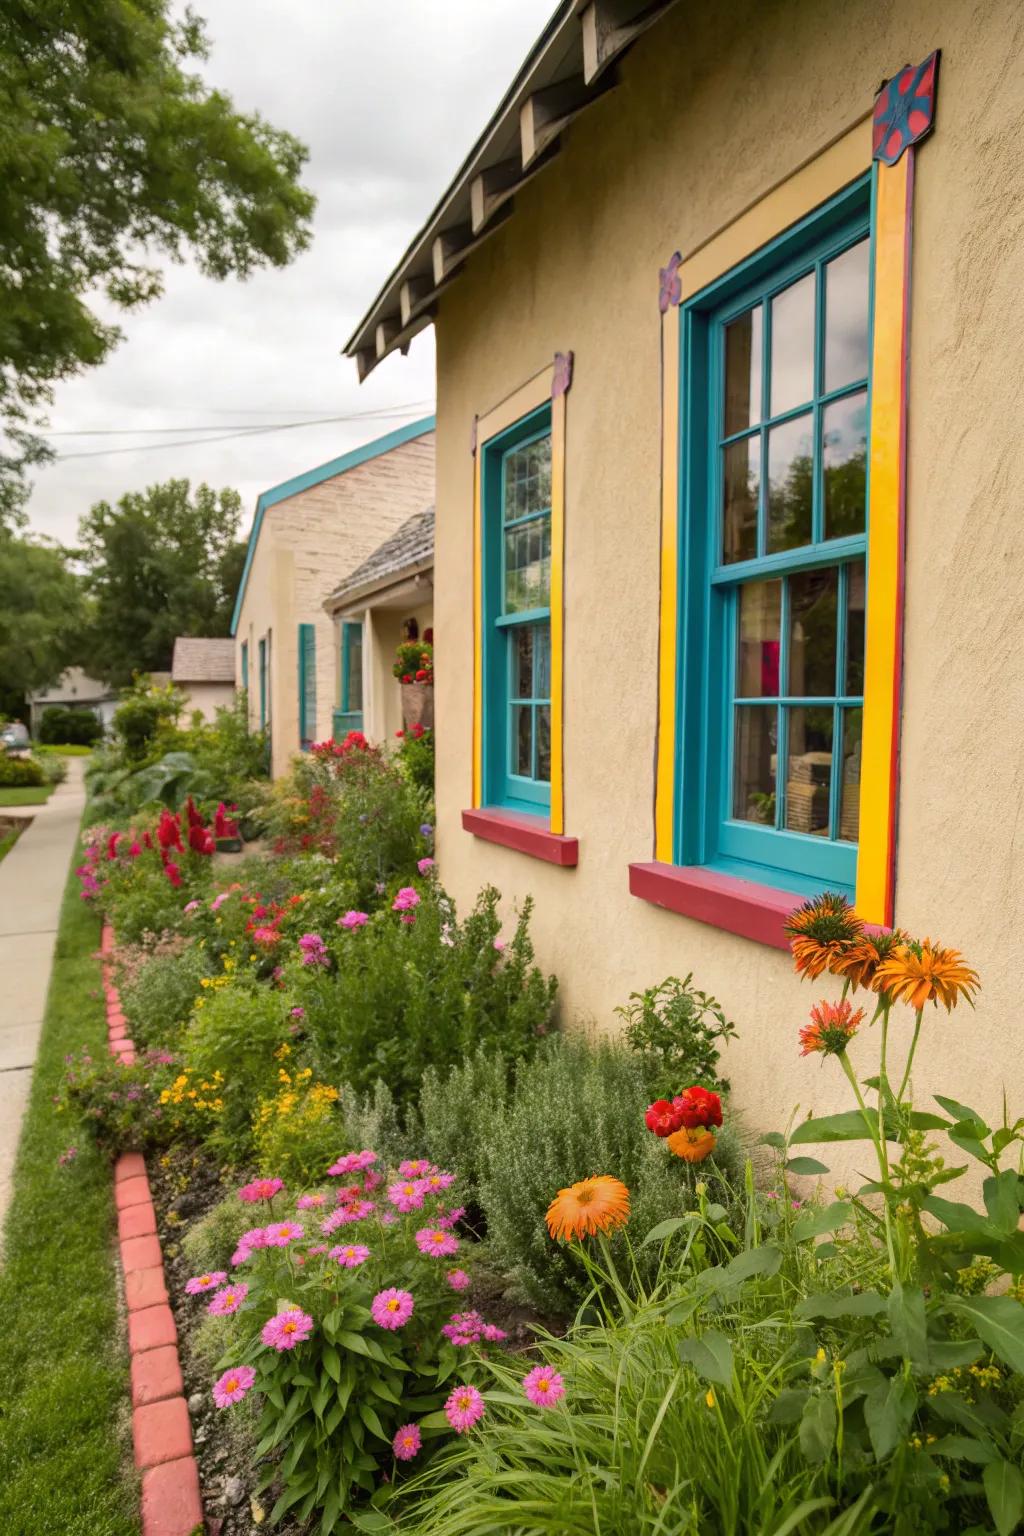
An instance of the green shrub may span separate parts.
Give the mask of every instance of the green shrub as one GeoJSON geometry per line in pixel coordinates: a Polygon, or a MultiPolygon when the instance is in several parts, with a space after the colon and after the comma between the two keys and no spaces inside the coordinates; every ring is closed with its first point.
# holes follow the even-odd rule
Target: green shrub
{"type": "Polygon", "coordinates": [[[345,1126],[339,1110],[339,1092],[334,1086],[314,1080],[312,1069],[300,1066],[292,1059],[291,1049],[285,1044],[277,1049],[278,1079],[275,1092],[261,1097],[256,1106],[252,1125],[256,1167],[264,1175],[281,1177],[289,1184],[302,1188],[319,1175],[348,1145],[345,1126]]]}
{"type": "Polygon", "coordinates": [[[25,788],[42,786],[46,781],[42,765],[33,759],[13,756],[0,752],[0,788],[25,788]]]}
{"type": "Polygon", "coordinates": [[[198,999],[182,1044],[183,1066],[196,1077],[211,1083],[219,1073],[218,1096],[224,1104],[210,1132],[210,1146],[226,1160],[240,1164],[250,1160],[253,1153],[252,1121],[260,1098],[273,1095],[281,1066],[274,1053],[290,1042],[292,1020],[287,999],[280,990],[259,984],[250,972],[239,972],[225,985],[210,986],[198,999]]]}
{"type": "Polygon", "coordinates": [[[194,1274],[216,1271],[230,1271],[231,1258],[237,1246],[241,1217],[245,1210],[236,1193],[232,1192],[214,1205],[199,1219],[191,1224],[182,1237],[181,1248],[194,1274]]]}
{"type": "Polygon", "coordinates": [[[55,744],[39,742],[34,747],[34,754],[41,758],[52,755],[64,757],[89,757],[93,754],[91,747],[78,744],[62,742],[55,744]]]}
{"type": "Polygon", "coordinates": [[[47,744],[65,744],[91,747],[103,737],[103,722],[91,709],[51,706],[44,710],[38,730],[38,741],[47,744]]]}
{"type": "Polygon", "coordinates": [[[148,755],[159,732],[177,723],[185,703],[183,693],[171,683],[154,685],[148,675],[140,675],[129,689],[124,690],[112,721],[113,732],[127,760],[138,762],[148,755]]]}
{"type": "Polygon", "coordinates": [[[194,712],[186,730],[161,728],[156,743],[167,751],[184,751],[190,755],[198,769],[209,776],[218,799],[231,803],[246,800],[245,810],[254,797],[249,781],[267,778],[268,753],[265,733],[249,728],[247,697],[241,691],[230,706],[219,707],[212,722],[205,721],[198,711],[194,712]]]}
{"type": "MultiPolygon", "coordinates": [[[[696,1166],[680,1161],[645,1126],[644,1115],[649,1099],[647,1066],[641,1058],[615,1042],[569,1035],[555,1037],[517,1071],[514,1093],[505,1108],[483,1125],[483,1142],[474,1149],[483,1166],[478,1189],[492,1254],[521,1292],[535,1305],[562,1313],[571,1310],[588,1291],[587,1275],[572,1250],[555,1244],[548,1236],[544,1216],[558,1190],[590,1176],[610,1173],[630,1189],[632,1204],[629,1232],[641,1237],[663,1219],[679,1214],[692,1204],[698,1181],[725,1204],[730,1200],[729,1182],[742,1168],[736,1136],[726,1127],[711,1158],[696,1166]]],[[[648,1277],[657,1259],[656,1249],[638,1254],[641,1275],[648,1277]]]]}
{"type": "Polygon", "coordinates": [[[139,1046],[175,1046],[189,1019],[195,999],[201,994],[201,980],[211,974],[206,952],[195,944],[180,945],[180,941],[172,947],[147,956],[143,962],[133,964],[120,979],[120,996],[132,1037],[139,1046]]]}
{"type": "Polygon", "coordinates": [[[43,772],[45,782],[56,786],[66,781],[68,774],[67,764],[61,757],[53,755],[38,756],[37,760],[43,772]]]}
{"type": "Polygon", "coordinates": [[[418,1120],[413,1121],[407,1141],[413,1141],[417,1129],[423,1154],[443,1169],[458,1167],[460,1199],[467,1205],[478,1205],[480,1198],[479,1188],[490,1143],[507,1110],[510,1097],[510,1063],[499,1045],[482,1045],[462,1063],[445,1075],[432,1066],[423,1075],[418,1105],[418,1120]]]}
{"type": "Polygon", "coordinates": [[[435,786],[435,734],[433,729],[416,725],[401,733],[401,744],[394,756],[394,761],[414,785],[433,801],[435,786]]]}
{"type": "Polygon", "coordinates": [[[211,861],[209,857],[188,853],[174,855],[182,883],[176,887],[168,877],[155,854],[147,850],[146,854],[135,858],[125,857],[101,862],[100,871],[108,878],[102,896],[103,905],[120,941],[130,944],[146,941],[151,944],[161,933],[176,931],[181,924],[184,905],[191,899],[200,898],[208,892],[212,881],[211,861]]]}
{"type": "Polygon", "coordinates": [[[728,1092],[729,1082],[718,1075],[719,1042],[733,1039],[737,1033],[714,998],[692,987],[692,972],[681,981],[673,976],[641,993],[631,993],[629,1003],[615,1010],[625,1023],[624,1037],[627,1044],[650,1062],[652,1096],[672,1098],[687,1086],[697,1085],[728,1092]]]}

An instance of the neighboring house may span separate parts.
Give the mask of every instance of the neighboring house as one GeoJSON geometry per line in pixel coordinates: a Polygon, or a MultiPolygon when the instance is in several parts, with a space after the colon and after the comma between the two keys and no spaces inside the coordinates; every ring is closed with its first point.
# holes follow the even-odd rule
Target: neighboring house
{"type": "Polygon", "coordinates": [[[235,641],[230,638],[188,637],[180,636],[175,639],[172,659],[171,680],[187,696],[186,714],[198,709],[206,721],[213,722],[218,708],[230,706],[235,698],[235,641]]]}
{"type": "Polygon", "coordinates": [[[796,1032],[820,991],[799,986],[784,947],[783,914],[823,887],[849,892],[864,919],[961,948],[984,982],[976,1013],[925,1023],[932,1046],[917,1068],[919,1095],[969,1074],[973,1101],[999,1115],[1000,1078],[1017,1088],[1015,951],[1024,916],[1019,822],[1024,754],[1024,555],[1020,500],[1024,161],[1024,32],[1017,0],[967,8],[955,0],[707,5],[564,0],[492,119],[348,344],[363,376],[433,320],[437,358],[435,629],[438,654],[438,854],[445,885],[461,906],[492,881],[512,903],[533,895],[538,957],[557,972],[567,1012],[604,1023],[632,990],[690,970],[739,1026],[727,1066],[739,1099],[760,1125],[845,1103],[845,1085],[799,1061],[796,1032]]]}
{"type": "Polygon", "coordinates": [[[251,723],[270,732],[274,777],[286,771],[294,754],[331,735],[334,712],[341,702],[341,662],[334,625],[322,607],[330,592],[414,512],[432,500],[434,492],[434,419],[430,416],[403,427],[262,493],[258,500],[232,625],[236,646],[236,681],[247,690],[251,723]]]}
{"type": "Polygon", "coordinates": [[[56,684],[28,695],[30,718],[29,723],[32,735],[37,736],[42,716],[47,708],[54,707],[90,710],[100,718],[105,729],[109,728],[117,703],[117,690],[89,676],[81,667],[73,666],[64,671],[56,684]]]}
{"type": "Polygon", "coordinates": [[[340,740],[348,730],[362,730],[372,742],[391,739],[402,724],[400,685],[392,671],[398,645],[407,638],[425,639],[433,624],[433,570],[434,508],[415,513],[329,596],[323,606],[336,624],[335,652],[341,659],[341,680],[338,706],[333,715],[333,735],[340,740]]]}

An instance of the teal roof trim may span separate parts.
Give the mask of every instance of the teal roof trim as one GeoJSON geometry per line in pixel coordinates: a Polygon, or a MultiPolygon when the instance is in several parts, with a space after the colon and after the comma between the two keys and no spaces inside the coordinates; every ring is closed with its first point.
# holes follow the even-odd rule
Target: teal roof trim
{"type": "Polygon", "coordinates": [[[386,434],[316,468],[307,471],[261,493],[258,499],[248,542],[247,552],[231,623],[231,635],[236,634],[249,576],[265,512],[274,505],[327,480],[355,468],[372,459],[434,430],[436,416],[430,415],[386,434]]]}

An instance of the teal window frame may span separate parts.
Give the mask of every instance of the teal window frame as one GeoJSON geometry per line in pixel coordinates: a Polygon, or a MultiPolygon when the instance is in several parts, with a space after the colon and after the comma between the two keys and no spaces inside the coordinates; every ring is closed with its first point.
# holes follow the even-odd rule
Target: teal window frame
{"type": "Polygon", "coordinates": [[[249,681],[249,661],[248,642],[244,641],[241,645],[240,661],[242,684],[242,688],[246,695],[248,695],[249,681]]]}
{"type": "MultiPolygon", "coordinates": [[[[846,706],[840,687],[845,647],[843,598],[850,564],[867,560],[867,509],[863,534],[823,539],[821,417],[824,405],[864,388],[864,380],[825,393],[822,356],[823,304],[819,274],[815,328],[815,371],[813,400],[814,464],[811,544],[730,563],[719,560],[722,525],[721,443],[726,436],[720,414],[724,395],[724,327],[760,299],[767,317],[771,296],[866,237],[872,241],[869,271],[873,272],[873,183],[867,175],[683,305],[680,329],[680,495],[678,672],[674,862],[682,866],[700,865],[762,884],[807,895],[831,887],[854,897],[858,844],[783,829],[786,771],[785,729],[776,743],[776,828],[731,817],[739,590],[743,582],[835,566],[840,568],[836,692],[827,702],[833,706],[833,742],[838,711],[846,706]]],[[[830,826],[836,828],[842,752],[834,749],[830,780],[830,826]]],[[[873,326],[873,292],[869,289],[868,313],[867,438],[870,446],[871,397],[870,344],[873,326]]],[[[787,616],[785,595],[781,620],[780,699],[787,684],[787,616]]],[[[762,406],[768,405],[769,346],[762,346],[762,406]]],[[[764,408],[760,428],[764,442],[767,423],[802,415],[805,405],[775,418],[764,408]]],[[[768,470],[761,462],[759,529],[764,523],[768,470]]]]}
{"type": "Polygon", "coordinates": [[[266,729],[267,721],[267,640],[263,636],[258,642],[259,707],[259,720],[261,732],[266,729]]]}
{"type": "Polygon", "coordinates": [[[342,622],[340,651],[341,667],[340,707],[335,721],[335,734],[364,729],[362,658],[363,654],[363,620],[346,620],[342,622]],[[358,697],[358,708],[353,708],[353,679],[357,671],[359,680],[358,697]],[[354,657],[358,657],[358,664],[354,667],[354,657]]]}
{"type": "MultiPolygon", "coordinates": [[[[551,699],[525,698],[513,692],[514,638],[518,628],[547,624],[550,650],[550,606],[505,613],[505,526],[504,467],[510,453],[552,434],[551,402],[547,402],[487,441],[482,448],[481,476],[482,680],[483,804],[539,817],[550,815],[550,782],[512,772],[513,754],[512,705],[534,709],[533,756],[536,764],[537,752],[536,710],[551,699]]],[[[534,678],[536,678],[538,646],[534,645],[534,678]]],[[[543,516],[543,512],[533,512],[523,522],[543,516]]]]}
{"type": "Polygon", "coordinates": [[[298,684],[300,749],[304,751],[309,750],[314,743],[317,714],[316,683],[316,633],[314,624],[304,623],[298,625],[298,684]]]}

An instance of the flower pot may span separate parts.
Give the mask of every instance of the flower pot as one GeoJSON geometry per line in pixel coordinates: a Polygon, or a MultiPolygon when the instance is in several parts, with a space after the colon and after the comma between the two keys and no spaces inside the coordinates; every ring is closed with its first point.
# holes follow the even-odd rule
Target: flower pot
{"type": "Polygon", "coordinates": [[[434,689],[432,683],[413,683],[400,683],[403,725],[407,729],[417,724],[427,728],[432,728],[434,723],[434,689]]]}
{"type": "Polygon", "coordinates": [[[233,836],[231,837],[222,837],[216,839],[216,850],[220,853],[239,853],[243,851],[243,844],[241,836],[233,836]]]}

